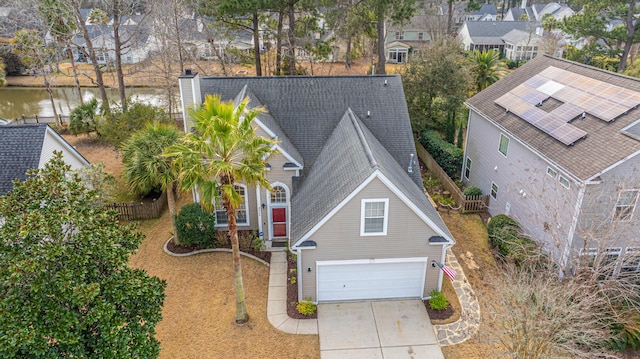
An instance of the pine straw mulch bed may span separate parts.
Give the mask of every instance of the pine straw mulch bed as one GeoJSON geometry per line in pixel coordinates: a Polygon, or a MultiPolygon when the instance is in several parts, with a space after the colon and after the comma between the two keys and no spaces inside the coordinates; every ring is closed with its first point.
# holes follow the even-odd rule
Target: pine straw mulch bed
{"type": "MultiPolygon", "coordinates": [[[[240,251],[254,256],[263,260],[268,263],[270,263],[271,256],[271,252],[257,250],[251,246],[248,246],[242,243],[248,241],[244,238],[248,238],[252,233],[251,231],[238,231],[239,240],[240,244],[240,251]]],[[[194,246],[176,245],[172,238],[167,244],[167,250],[173,253],[178,254],[184,254],[189,253],[200,250],[207,249],[220,248],[231,249],[231,244],[227,242],[220,243],[214,247],[202,247],[194,246]]]]}
{"type": "Polygon", "coordinates": [[[304,315],[298,312],[296,307],[298,302],[298,289],[297,282],[292,282],[291,278],[297,278],[296,271],[297,273],[297,265],[296,260],[291,253],[287,252],[287,312],[288,316],[294,319],[313,319],[317,318],[317,309],[313,314],[309,316],[304,315]]]}

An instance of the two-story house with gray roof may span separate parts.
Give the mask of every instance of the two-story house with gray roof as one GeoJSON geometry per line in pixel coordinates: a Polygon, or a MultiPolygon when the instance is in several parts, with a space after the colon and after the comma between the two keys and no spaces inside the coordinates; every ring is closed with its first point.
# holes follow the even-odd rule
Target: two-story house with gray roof
{"type": "MultiPolygon", "coordinates": [[[[326,77],[253,77],[231,78],[203,77],[189,71],[179,79],[184,110],[203,101],[206,94],[220,94],[224,100],[240,101],[249,98],[249,107],[262,106],[268,110],[253,120],[257,134],[278,140],[278,154],[268,160],[266,171],[273,190],[236,184],[245,201],[239,210],[239,228],[257,230],[270,245],[286,244],[297,253],[299,299],[310,297],[316,302],[345,300],[389,298],[426,298],[431,290],[441,288],[442,270],[431,265],[432,260],[444,261],[446,252],[454,243],[454,239],[423,191],[401,79],[398,75],[326,77]]],[[[217,216],[217,225],[224,229],[226,216],[217,216]]],[[[185,121],[185,130],[192,128],[188,117],[185,121]]],[[[216,202],[215,207],[222,214],[223,208],[216,202]]]]}
{"type": "Polygon", "coordinates": [[[517,220],[531,237],[541,242],[560,263],[567,265],[581,254],[590,258],[599,255],[609,261],[618,260],[617,272],[640,270],[640,181],[640,80],[577,63],[543,55],[531,61],[465,102],[470,110],[462,177],[465,184],[477,186],[491,196],[489,211],[491,215],[506,214],[517,220]]]}
{"type": "Polygon", "coordinates": [[[62,151],[63,159],[74,171],[90,164],[82,155],[47,124],[36,124],[14,125],[4,124],[0,120],[0,196],[5,194],[13,189],[13,181],[26,179],[26,173],[28,169],[42,168],[53,157],[54,151],[62,151]]]}

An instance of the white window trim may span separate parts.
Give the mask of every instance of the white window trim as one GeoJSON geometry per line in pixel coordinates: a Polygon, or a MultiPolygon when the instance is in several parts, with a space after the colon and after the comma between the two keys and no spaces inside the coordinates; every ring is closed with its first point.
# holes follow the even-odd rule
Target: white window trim
{"type": "Polygon", "coordinates": [[[558,177],[558,181],[561,185],[567,189],[571,188],[570,187],[570,183],[569,179],[564,176],[561,173],[558,177]],[[562,182],[564,181],[562,180],[566,181],[566,184],[562,182]]]}
{"type": "Polygon", "coordinates": [[[468,181],[470,178],[470,174],[472,167],[472,162],[471,158],[467,156],[466,158],[464,172],[464,176],[468,181]],[[468,163],[468,167],[467,165],[468,163]]]}
{"type": "Polygon", "coordinates": [[[389,215],[388,209],[389,205],[389,198],[381,198],[377,199],[361,199],[361,217],[360,236],[387,236],[388,221],[389,215]],[[365,207],[366,203],[377,203],[380,202],[384,202],[384,215],[383,228],[382,232],[372,232],[374,233],[365,232],[365,207]]]}
{"type": "Polygon", "coordinates": [[[499,191],[499,186],[494,182],[491,183],[490,194],[491,198],[494,198],[492,199],[497,200],[497,195],[499,191]],[[493,189],[494,185],[496,187],[495,196],[493,196],[493,189]]]}
{"type": "Polygon", "coordinates": [[[618,195],[614,208],[614,217],[615,221],[624,222],[628,222],[632,220],[637,206],[638,198],[640,198],[640,189],[624,189],[619,192],[618,195]],[[623,192],[630,192],[632,191],[637,192],[635,201],[634,201],[633,205],[620,206],[619,204],[620,198],[623,192]],[[623,219],[616,216],[616,211],[618,207],[632,207],[630,213],[628,217],[623,219]]]}
{"type": "Polygon", "coordinates": [[[548,175],[554,179],[557,179],[558,175],[558,171],[550,167],[547,167],[547,172],[546,170],[547,175],[548,175]]]}
{"type": "Polygon", "coordinates": [[[508,154],[510,142],[510,138],[502,133],[500,135],[498,146],[498,150],[506,159],[508,156],[508,154]],[[507,141],[506,150],[504,154],[501,150],[501,149],[502,138],[505,138],[507,141]]]}
{"type": "MultiPolygon", "coordinates": [[[[238,226],[246,226],[250,225],[251,221],[250,220],[250,215],[248,199],[249,195],[248,194],[248,188],[246,185],[239,183],[235,183],[234,186],[243,187],[244,189],[244,199],[246,218],[246,222],[236,222],[237,227],[238,226]]],[[[228,223],[220,224],[218,224],[218,218],[216,214],[216,222],[215,227],[228,227],[228,223]]],[[[220,198],[215,198],[214,201],[214,212],[216,211],[215,202],[217,200],[223,200],[220,198]]]]}
{"type": "Polygon", "coordinates": [[[279,182],[274,182],[270,184],[272,188],[278,186],[284,188],[286,195],[286,203],[271,203],[271,193],[269,190],[265,190],[268,211],[267,212],[268,220],[267,224],[269,229],[269,239],[272,240],[275,238],[288,238],[290,234],[290,225],[291,221],[290,212],[290,192],[289,188],[285,183],[279,182]],[[286,237],[276,237],[273,235],[272,218],[272,208],[286,208],[286,214],[287,218],[286,227],[286,237]]]}

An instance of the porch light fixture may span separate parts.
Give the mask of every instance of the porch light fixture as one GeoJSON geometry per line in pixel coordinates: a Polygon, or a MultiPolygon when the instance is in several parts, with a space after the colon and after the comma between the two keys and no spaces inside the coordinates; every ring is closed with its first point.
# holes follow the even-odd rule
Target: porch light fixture
{"type": "Polygon", "coordinates": [[[266,204],[264,203],[262,203],[261,206],[262,209],[265,209],[266,208],[266,204]]]}
{"type": "Polygon", "coordinates": [[[311,267],[308,267],[307,270],[307,272],[311,272],[312,271],[311,267]]]}

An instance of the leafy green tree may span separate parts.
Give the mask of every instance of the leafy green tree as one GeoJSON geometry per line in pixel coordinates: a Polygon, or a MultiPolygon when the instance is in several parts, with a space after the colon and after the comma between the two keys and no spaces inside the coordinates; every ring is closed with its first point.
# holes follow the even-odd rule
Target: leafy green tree
{"type": "Polygon", "coordinates": [[[114,176],[105,171],[105,166],[103,162],[94,162],[87,166],[82,168],[78,171],[78,175],[88,189],[95,191],[98,203],[102,205],[113,202],[115,198],[114,194],[116,181],[114,176]]]}
{"type": "Polygon", "coordinates": [[[172,166],[172,158],[163,155],[164,151],[169,147],[176,144],[181,134],[180,130],[173,124],[166,124],[155,121],[147,124],[145,128],[136,132],[122,145],[120,150],[123,158],[123,167],[122,177],[131,190],[139,194],[143,195],[159,188],[167,192],[167,203],[170,213],[174,236],[174,243],[181,244],[176,226],[176,208],[175,193],[177,181],[177,175],[172,166]]]}
{"type": "Polygon", "coordinates": [[[474,51],[471,58],[473,64],[472,71],[477,92],[481,91],[496,82],[507,74],[507,67],[504,61],[500,57],[499,51],[493,50],[487,51],[474,51]]]}
{"type": "Polygon", "coordinates": [[[407,67],[402,74],[403,85],[413,131],[419,134],[425,127],[444,131],[444,124],[449,113],[458,112],[463,103],[468,98],[472,85],[472,79],[469,60],[465,57],[458,40],[451,37],[446,37],[432,43],[422,56],[413,56],[407,67]]]}
{"type": "Polygon", "coordinates": [[[102,140],[117,147],[136,131],[143,129],[149,122],[158,121],[168,123],[172,121],[163,109],[152,105],[138,102],[131,102],[126,110],[121,107],[112,109],[110,113],[100,117],[97,123],[96,129],[102,140]]]}
{"type": "Polygon", "coordinates": [[[166,151],[166,155],[174,157],[182,188],[196,190],[201,204],[205,210],[212,212],[214,199],[221,200],[227,214],[229,235],[233,253],[233,267],[236,297],[236,323],[241,324],[250,320],[246,307],[240,259],[236,216],[242,197],[236,190],[235,184],[241,182],[251,186],[258,185],[268,189],[270,184],[266,176],[265,163],[274,152],[273,146],[277,140],[267,139],[256,135],[251,121],[263,110],[259,108],[247,109],[248,99],[243,100],[236,108],[232,101],[222,103],[219,96],[207,96],[203,104],[189,111],[189,115],[195,123],[194,131],[187,133],[178,144],[171,147],[166,151]]]}
{"type": "Polygon", "coordinates": [[[128,259],[141,243],[143,236],[135,231],[134,225],[119,224],[115,211],[107,211],[96,203],[96,193],[86,188],[81,180],[63,162],[61,153],[57,152],[54,158],[41,170],[30,170],[28,179],[23,182],[15,182],[13,190],[0,198],[0,300],[0,358],[154,358],[159,355],[160,345],[154,336],[156,324],[160,321],[166,283],[142,270],[128,267],[128,259]]]}
{"type": "Polygon", "coordinates": [[[618,71],[622,73],[626,68],[628,59],[632,46],[640,41],[640,35],[638,31],[640,23],[637,19],[640,15],[640,9],[635,1],[623,0],[573,0],[574,5],[582,6],[582,10],[572,16],[563,19],[561,28],[575,38],[593,38],[615,54],[619,58],[618,71]],[[622,24],[611,28],[608,24],[618,19],[622,24]]]}
{"type": "Polygon", "coordinates": [[[518,17],[517,21],[529,21],[529,16],[526,14],[522,14],[518,17]]]}

